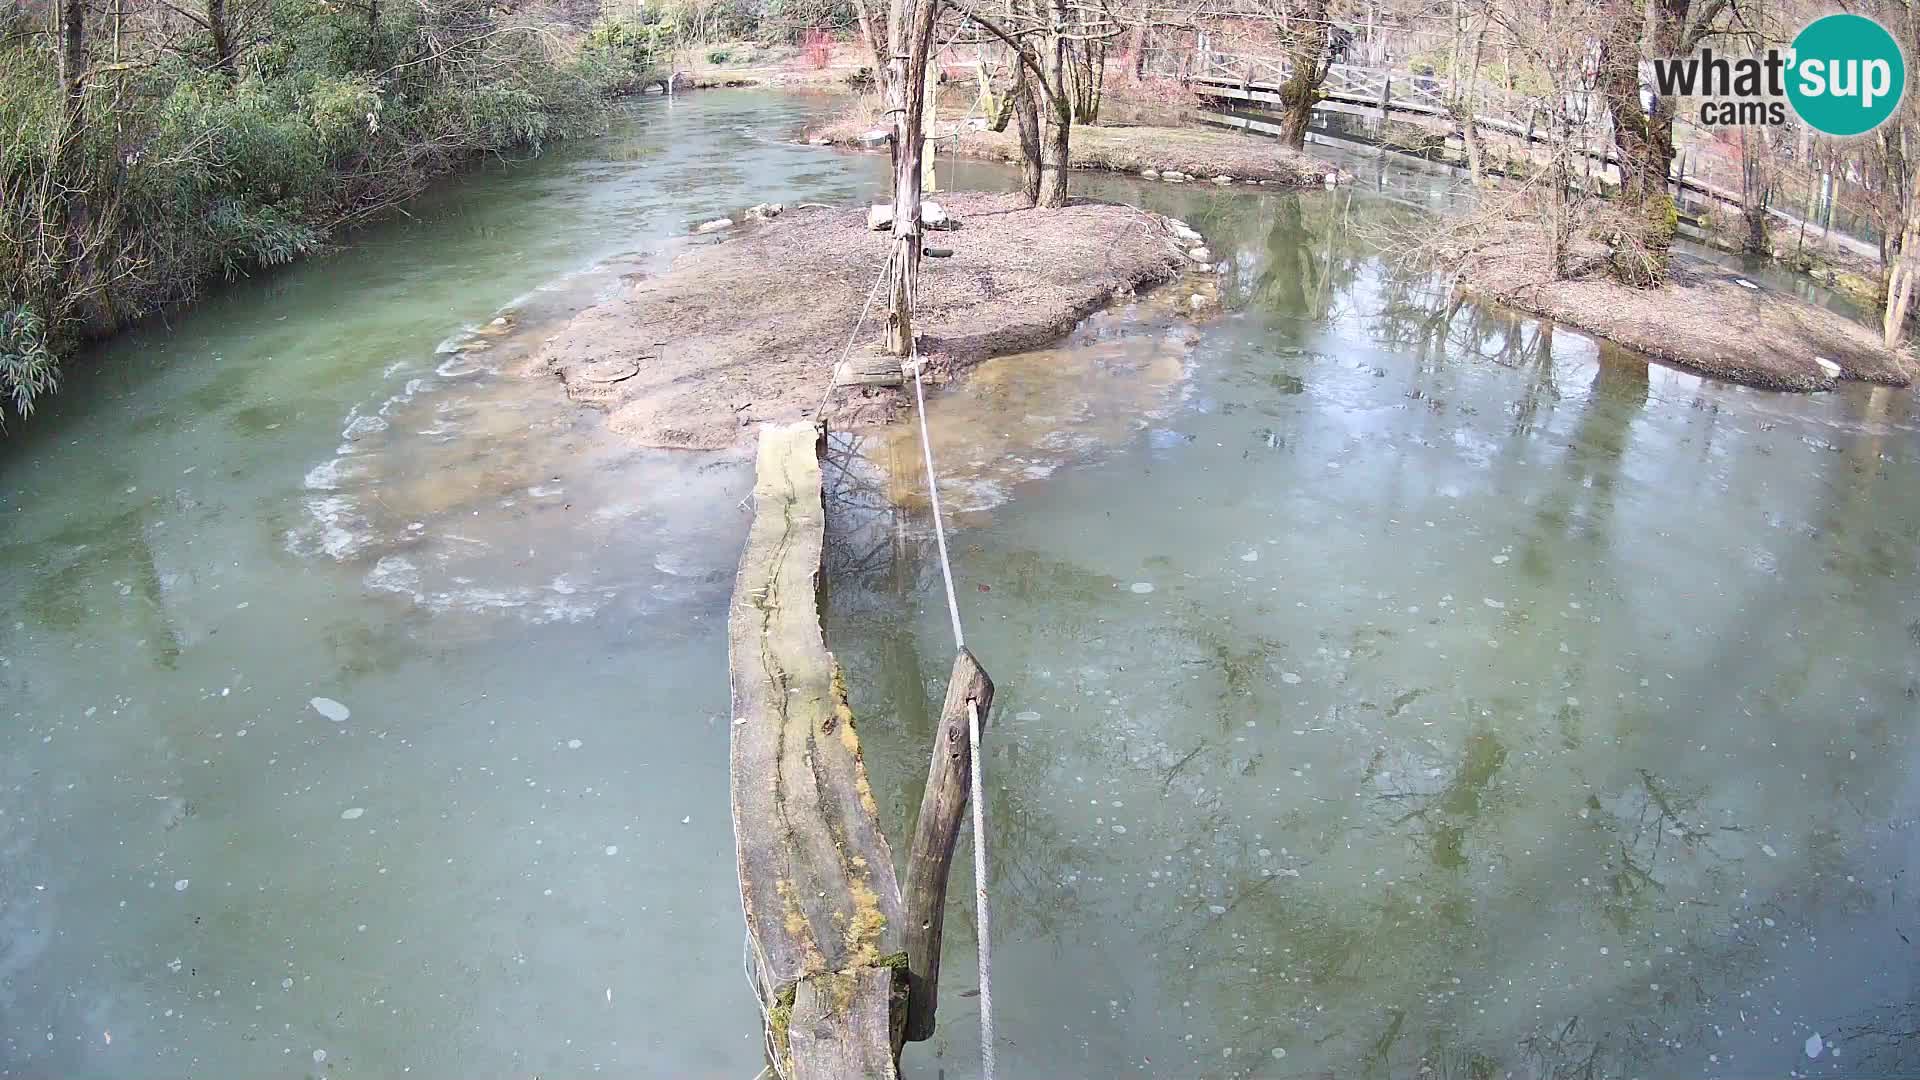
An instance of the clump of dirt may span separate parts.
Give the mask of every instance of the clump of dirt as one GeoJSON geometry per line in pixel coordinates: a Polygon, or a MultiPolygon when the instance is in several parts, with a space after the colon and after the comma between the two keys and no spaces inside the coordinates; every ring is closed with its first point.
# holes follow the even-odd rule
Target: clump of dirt
{"type": "MultiPolygon", "coordinates": [[[[1222,175],[1236,182],[1296,187],[1319,187],[1333,176],[1335,183],[1352,179],[1336,166],[1282,146],[1273,139],[1225,130],[1199,127],[1075,125],[1071,132],[1069,157],[1072,168],[1139,173],[1151,170],[1161,178],[1210,183],[1222,175]]],[[[982,129],[963,121],[935,121],[932,132],[940,153],[1018,164],[1022,153],[1014,128],[998,132],[982,129]]],[[[808,132],[807,141],[816,145],[863,146],[863,136],[876,128],[875,111],[870,103],[858,102],[832,123],[808,132]]]]}
{"type": "Polygon", "coordinates": [[[1877,332],[1844,316],[1705,260],[1673,254],[1667,282],[1651,289],[1623,285],[1606,271],[1603,247],[1584,241],[1570,253],[1569,262],[1583,269],[1556,281],[1548,273],[1546,237],[1535,227],[1514,225],[1488,233],[1470,249],[1448,253],[1447,260],[1459,266],[1457,281],[1470,292],[1611,340],[1667,363],[1764,389],[1803,391],[1831,389],[1839,379],[1856,379],[1903,387],[1912,383],[1917,365],[1910,353],[1886,348],[1877,332]]]}
{"type": "MultiPolygon", "coordinates": [[[[885,288],[872,292],[888,254],[891,234],[867,229],[866,208],[805,208],[720,242],[698,246],[679,257],[669,270],[580,313],[545,344],[534,365],[559,376],[573,400],[608,409],[613,430],[642,445],[694,449],[726,448],[757,424],[811,418],[822,413],[838,427],[887,421],[901,402],[900,391],[879,386],[830,387],[835,366],[853,339],[855,353],[879,351],[885,332],[885,288]],[[871,294],[874,302],[856,336],[855,327],[871,294]]],[[[947,194],[937,198],[960,228],[929,233],[928,246],[951,250],[951,257],[923,259],[915,324],[927,372],[938,381],[991,356],[1036,348],[1060,337],[1119,295],[1170,280],[1190,264],[1168,218],[1130,207],[1080,202],[1057,210],[1023,209],[1013,195],[947,194]]]]}

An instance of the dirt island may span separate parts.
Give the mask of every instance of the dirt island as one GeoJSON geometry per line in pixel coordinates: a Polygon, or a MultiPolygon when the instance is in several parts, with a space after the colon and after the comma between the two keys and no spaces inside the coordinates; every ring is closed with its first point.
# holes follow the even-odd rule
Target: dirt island
{"type": "Polygon", "coordinates": [[[1850,379],[1903,387],[1911,384],[1917,366],[1910,352],[1887,348],[1876,330],[1734,269],[1696,257],[1674,253],[1664,282],[1654,287],[1633,287],[1607,273],[1605,248],[1591,241],[1579,242],[1568,255],[1569,272],[1557,278],[1548,271],[1546,242],[1536,227],[1513,223],[1445,253],[1443,261],[1455,267],[1455,281],[1468,292],[1615,342],[1660,361],[1722,379],[1771,390],[1804,392],[1831,389],[1840,381],[1850,379]]]}
{"type": "MultiPolygon", "coordinates": [[[[873,288],[887,257],[891,234],[868,228],[867,207],[789,209],[773,220],[717,233],[723,240],[694,244],[663,273],[639,281],[580,313],[548,339],[532,360],[535,371],[557,375],[573,400],[608,410],[612,430],[643,446],[695,449],[727,448],[761,424],[823,417],[840,426],[887,421],[902,403],[900,389],[871,385],[832,387],[834,369],[848,351],[873,358],[885,334],[885,294],[873,288]]],[[[1189,274],[1206,275],[1197,236],[1182,223],[1134,207],[1084,202],[1053,210],[1024,208],[1017,196],[955,193],[937,199],[956,227],[930,233],[929,246],[952,254],[923,260],[915,328],[928,375],[938,382],[985,359],[1049,344],[1114,299],[1189,274]]],[[[1202,279],[1193,294],[1210,300],[1211,283],[1202,279]]]]}

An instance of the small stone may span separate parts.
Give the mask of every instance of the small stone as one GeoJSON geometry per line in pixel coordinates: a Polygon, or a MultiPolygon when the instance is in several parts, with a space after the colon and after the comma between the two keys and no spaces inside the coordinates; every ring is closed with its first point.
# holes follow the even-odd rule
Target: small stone
{"type": "Polygon", "coordinates": [[[1191,248],[1188,252],[1189,257],[1196,263],[1209,264],[1212,262],[1212,254],[1209,248],[1203,246],[1191,248]]]}
{"type": "Polygon", "coordinates": [[[1210,306],[1211,302],[1210,298],[1202,294],[1196,293],[1190,296],[1188,302],[1189,310],[1196,313],[1204,310],[1210,306]]]}
{"type": "Polygon", "coordinates": [[[1213,178],[1213,182],[1223,186],[1230,185],[1234,182],[1234,178],[1229,175],[1221,174],[1223,175],[1217,175],[1213,178]]]}
{"type": "Polygon", "coordinates": [[[1153,180],[1160,179],[1161,173],[1156,169],[1150,168],[1146,168],[1141,170],[1139,175],[1144,179],[1153,180]]]}
{"type": "Polygon", "coordinates": [[[870,206],[867,223],[870,231],[884,231],[891,228],[893,216],[893,208],[891,204],[878,204],[870,206]]]}
{"type": "Polygon", "coordinates": [[[581,739],[576,738],[568,740],[566,745],[568,749],[572,749],[576,750],[581,748],[583,744],[581,739]]]}
{"type": "Polygon", "coordinates": [[[1817,1032],[1808,1037],[1804,1045],[1804,1052],[1809,1059],[1816,1059],[1821,1055],[1825,1048],[1823,1037],[1817,1032]]]}
{"type": "Polygon", "coordinates": [[[323,1049],[317,1049],[312,1052],[312,1060],[317,1064],[323,1064],[327,1059],[327,1052],[323,1049]]]}
{"type": "Polygon", "coordinates": [[[684,816],[681,820],[681,824],[690,824],[691,820],[690,814],[689,816],[684,816]]]}
{"type": "Polygon", "coordinates": [[[190,887],[190,879],[183,878],[175,881],[173,886],[176,892],[184,892],[190,887]]]}
{"type": "Polygon", "coordinates": [[[1843,370],[1839,364],[1825,358],[1816,356],[1812,358],[1816,365],[1820,367],[1823,373],[1830,378],[1837,378],[1842,374],[1843,370]]]}
{"type": "Polygon", "coordinates": [[[1289,685],[1297,685],[1302,682],[1302,678],[1299,674],[1292,672],[1284,672],[1281,676],[1282,682],[1289,685]]]}
{"type": "Polygon", "coordinates": [[[1185,181],[1189,178],[1185,174],[1177,171],[1163,171],[1160,178],[1164,181],[1179,183],[1185,181]]]}
{"type": "Polygon", "coordinates": [[[325,718],[336,723],[342,723],[349,719],[351,712],[344,704],[329,698],[321,697],[313,697],[309,703],[312,708],[325,718]]]}
{"type": "Polygon", "coordinates": [[[1146,582],[1135,582],[1130,587],[1130,591],[1137,594],[1149,594],[1153,592],[1155,588],[1153,584],[1146,582]]]}
{"type": "Polygon", "coordinates": [[[694,230],[695,234],[706,234],[732,227],[735,223],[731,218],[722,217],[699,224],[694,230]]]}
{"type": "Polygon", "coordinates": [[[616,845],[609,845],[604,848],[605,855],[610,856],[618,855],[619,849],[616,845]]]}
{"type": "Polygon", "coordinates": [[[356,820],[363,816],[365,808],[355,807],[344,809],[340,815],[341,820],[351,821],[356,820]]]}

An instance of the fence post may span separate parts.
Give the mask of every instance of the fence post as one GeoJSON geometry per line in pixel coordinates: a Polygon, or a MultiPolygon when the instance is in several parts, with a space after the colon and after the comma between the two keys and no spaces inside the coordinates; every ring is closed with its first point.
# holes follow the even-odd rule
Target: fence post
{"type": "Polygon", "coordinates": [[[934,1032],[943,927],[949,872],[960,826],[968,808],[972,755],[977,749],[970,744],[968,704],[977,706],[983,733],[994,694],[993,682],[968,649],[962,647],[956,656],[935,736],[928,777],[910,849],[903,892],[908,980],[905,1038],[910,1041],[926,1041],[934,1032]]]}

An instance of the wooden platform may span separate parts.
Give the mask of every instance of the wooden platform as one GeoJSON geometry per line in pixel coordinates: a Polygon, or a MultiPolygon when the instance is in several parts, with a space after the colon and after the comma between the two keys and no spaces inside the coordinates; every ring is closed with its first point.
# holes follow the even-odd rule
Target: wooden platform
{"type": "Polygon", "coordinates": [[[740,565],[729,620],[732,715],[730,762],[736,854],[754,978],[766,1015],[768,1045],[776,1070],[789,1080],[834,1077],[894,1078],[905,1023],[907,982],[900,894],[890,850],[879,824],[843,682],[822,637],[816,591],[825,535],[818,434],[811,424],[763,428],[760,438],[753,524],[740,565]]]}

